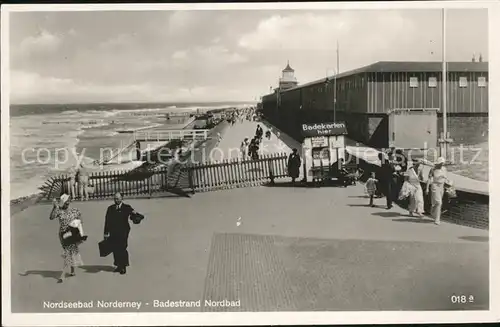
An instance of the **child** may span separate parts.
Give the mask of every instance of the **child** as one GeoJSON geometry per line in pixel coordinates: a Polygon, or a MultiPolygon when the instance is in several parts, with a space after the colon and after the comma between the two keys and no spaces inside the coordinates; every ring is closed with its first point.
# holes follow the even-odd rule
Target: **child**
{"type": "Polygon", "coordinates": [[[377,189],[377,185],[378,181],[375,177],[375,172],[371,172],[371,177],[367,180],[365,185],[366,191],[368,194],[370,198],[370,203],[368,204],[372,207],[374,207],[373,199],[377,189]]]}

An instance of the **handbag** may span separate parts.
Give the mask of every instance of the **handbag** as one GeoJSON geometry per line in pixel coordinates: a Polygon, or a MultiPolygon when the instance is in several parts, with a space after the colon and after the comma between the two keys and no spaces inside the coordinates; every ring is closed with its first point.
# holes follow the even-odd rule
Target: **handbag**
{"type": "Polygon", "coordinates": [[[456,191],[453,185],[445,185],[444,190],[448,197],[449,198],[456,198],[457,196],[456,191]]]}
{"type": "Polygon", "coordinates": [[[406,180],[403,184],[399,193],[398,199],[401,200],[408,198],[411,195],[416,191],[416,188],[408,182],[406,180]]]}
{"type": "Polygon", "coordinates": [[[86,240],[87,236],[82,237],[78,228],[73,227],[69,227],[69,228],[62,232],[61,238],[62,240],[63,245],[70,245],[79,243],[86,240]]]}
{"type": "Polygon", "coordinates": [[[109,255],[109,254],[113,252],[112,249],[112,245],[109,239],[104,239],[104,240],[98,243],[100,257],[105,257],[109,255]]]}

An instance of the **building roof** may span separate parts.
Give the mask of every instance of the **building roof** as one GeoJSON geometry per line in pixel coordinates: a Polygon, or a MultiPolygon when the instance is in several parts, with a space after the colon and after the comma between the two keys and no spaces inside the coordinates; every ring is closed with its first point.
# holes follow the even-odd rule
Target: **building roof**
{"type": "MultiPolygon", "coordinates": [[[[344,72],[335,77],[338,79],[363,73],[373,73],[410,72],[442,72],[442,62],[409,62],[387,61],[381,61],[356,69],[344,72]]],[[[488,72],[488,62],[447,62],[447,68],[448,72],[488,72]]],[[[293,88],[288,89],[284,92],[316,84],[325,82],[325,77],[311,82],[299,85],[293,88]]],[[[333,80],[335,76],[328,76],[329,80],[333,80]]]]}
{"type": "Polygon", "coordinates": [[[289,64],[289,60],[287,63],[287,65],[283,71],[281,72],[294,72],[294,69],[291,68],[289,64]]]}

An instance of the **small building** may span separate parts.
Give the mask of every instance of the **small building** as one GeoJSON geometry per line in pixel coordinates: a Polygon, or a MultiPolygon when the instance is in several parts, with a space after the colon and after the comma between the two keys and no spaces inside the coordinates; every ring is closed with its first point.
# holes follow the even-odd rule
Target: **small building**
{"type": "MultiPolygon", "coordinates": [[[[438,136],[442,129],[442,62],[378,62],[367,66],[297,86],[279,90],[262,98],[263,111],[267,118],[294,137],[300,138],[300,124],[330,121],[346,121],[350,138],[375,147],[385,147],[389,144],[388,129],[388,114],[394,110],[409,109],[437,109],[438,136]]],[[[447,62],[447,104],[448,124],[451,138],[457,143],[477,144],[486,141],[488,132],[488,62],[447,62]]]]}

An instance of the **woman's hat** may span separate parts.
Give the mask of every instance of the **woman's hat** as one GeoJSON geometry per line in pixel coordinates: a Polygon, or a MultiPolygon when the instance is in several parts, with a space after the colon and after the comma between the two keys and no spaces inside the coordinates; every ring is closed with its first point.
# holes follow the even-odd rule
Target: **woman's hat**
{"type": "Polygon", "coordinates": [[[440,165],[438,164],[443,164],[445,163],[445,159],[442,157],[440,157],[436,160],[435,164],[440,165]]]}
{"type": "Polygon", "coordinates": [[[60,206],[64,205],[69,199],[71,197],[67,194],[62,194],[59,200],[59,202],[60,206]]]}

